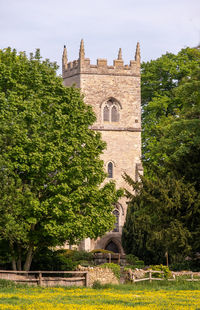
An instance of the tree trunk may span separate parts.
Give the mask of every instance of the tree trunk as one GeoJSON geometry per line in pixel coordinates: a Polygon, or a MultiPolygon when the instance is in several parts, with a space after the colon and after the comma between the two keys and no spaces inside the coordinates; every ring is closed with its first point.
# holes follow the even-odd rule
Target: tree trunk
{"type": "Polygon", "coordinates": [[[14,257],[12,257],[12,268],[15,272],[17,270],[16,261],[14,257]]]}
{"type": "Polygon", "coordinates": [[[12,263],[12,268],[15,272],[17,269],[16,262],[14,250],[14,247],[12,242],[10,242],[9,245],[11,251],[12,263]]]}
{"type": "Polygon", "coordinates": [[[29,271],[30,269],[31,264],[33,256],[33,248],[34,248],[32,244],[30,245],[29,246],[27,256],[26,255],[26,260],[24,266],[24,271],[29,271]]]}
{"type": "Polygon", "coordinates": [[[18,249],[18,253],[17,266],[17,270],[21,271],[22,270],[21,257],[21,247],[19,244],[18,249]]]}

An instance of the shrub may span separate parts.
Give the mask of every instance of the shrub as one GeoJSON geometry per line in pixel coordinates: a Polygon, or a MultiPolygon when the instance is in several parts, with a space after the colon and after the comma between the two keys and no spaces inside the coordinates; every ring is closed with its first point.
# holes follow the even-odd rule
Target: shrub
{"type": "Polygon", "coordinates": [[[84,261],[91,262],[93,258],[93,254],[90,252],[85,251],[81,250],[83,251],[76,251],[78,250],[74,251],[73,252],[72,254],[73,260],[78,261],[84,261]]]}
{"type": "Polygon", "coordinates": [[[33,270],[45,270],[56,271],[60,270],[62,271],[67,270],[65,271],[75,270],[79,263],[80,262],[73,259],[73,251],[68,252],[68,250],[54,250],[46,248],[42,248],[44,249],[40,249],[33,259],[32,265],[31,268],[33,270]]]}
{"type": "Polygon", "coordinates": [[[108,250],[102,249],[95,249],[90,252],[91,253],[101,253],[106,254],[110,253],[111,254],[116,254],[113,252],[108,250]]]}
{"type": "Polygon", "coordinates": [[[55,267],[57,266],[54,266],[55,269],[53,270],[69,271],[75,270],[78,264],[79,263],[75,261],[70,258],[66,257],[62,254],[57,254],[55,258],[56,258],[56,263],[58,267],[56,269],[55,267]]]}
{"type": "Polygon", "coordinates": [[[185,260],[181,262],[177,262],[170,265],[170,269],[174,271],[189,270],[189,271],[198,272],[200,271],[200,259],[196,260],[192,259],[194,260],[185,260]]]}
{"type": "Polygon", "coordinates": [[[114,274],[118,280],[120,277],[120,266],[116,264],[112,263],[106,263],[99,266],[102,268],[107,268],[111,269],[114,274]]]}
{"type": "MultiPolygon", "coordinates": [[[[159,271],[163,271],[164,273],[164,278],[167,279],[171,277],[172,275],[171,271],[170,271],[169,267],[165,266],[161,264],[162,265],[151,265],[150,268],[152,270],[159,271]]],[[[159,275],[153,275],[156,277],[161,277],[161,275],[157,274],[159,275]]]]}
{"type": "Polygon", "coordinates": [[[93,289],[101,289],[102,287],[102,285],[100,281],[98,280],[94,281],[94,282],[92,286],[93,289]]]}
{"type": "Polygon", "coordinates": [[[35,256],[34,256],[32,264],[32,270],[48,270],[53,271],[57,270],[57,271],[61,270],[62,271],[67,270],[65,271],[75,270],[78,265],[88,266],[92,264],[93,254],[89,252],[84,251],[70,250],[63,249],[55,250],[47,248],[44,248],[39,250],[35,256]]]}
{"type": "Polygon", "coordinates": [[[126,254],[126,260],[130,266],[129,268],[133,269],[138,268],[144,268],[144,261],[140,260],[139,259],[139,258],[132,254],[128,254],[127,256],[126,254]]]}

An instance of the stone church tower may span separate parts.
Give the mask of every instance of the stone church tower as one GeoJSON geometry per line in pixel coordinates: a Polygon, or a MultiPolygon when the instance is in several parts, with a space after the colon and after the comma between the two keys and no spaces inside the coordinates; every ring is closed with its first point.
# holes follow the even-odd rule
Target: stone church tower
{"type": "MultiPolygon", "coordinates": [[[[124,65],[120,48],[117,59],[113,61],[113,65],[109,66],[106,59],[97,59],[97,65],[92,65],[89,58],[85,58],[84,44],[82,39],[79,54],[79,59],[68,63],[66,46],[64,48],[62,62],[62,68],[63,82],[65,86],[71,86],[74,84],[79,88],[84,95],[84,102],[92,106],[97,118],[96,122],[93,124],[92,129],[101,132],[102,138],[107,144],[107,148],[102,156],[104,163],[105,170],[108,174],[107,181],[114,179],[116,183],[117,188],[127,188],[127,185],[122,177],[124,171],[136,181],[138,177],[142,172],[141,157],[141,106],[140,83],[140,48],[138,42],[136,48],[135,59],[130,61],[130,65],[124,65]]],[[[113,231],[109,232],[101,238],[94,240],[86,239],[80,244],[80,248],[85,250],[100,249],[107,249],[116,252],[123,253],[123,249],[121,245],[121,237],[122,229],[125,219],[127,206],[125,196],[117,204],[113,212],[116,217],[116,223],[113,231]]]]}

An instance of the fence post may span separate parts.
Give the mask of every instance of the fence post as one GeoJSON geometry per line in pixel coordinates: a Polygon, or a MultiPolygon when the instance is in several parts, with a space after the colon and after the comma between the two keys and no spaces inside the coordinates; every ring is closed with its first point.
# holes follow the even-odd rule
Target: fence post
{"type": "Polygon", "coordinates": [[[150,284],[152,281],[152,274],[150,270],[149,272],[149,276],[150,284]]]}
{"type": "Polygon", "coordinates": [[[89,275],[87,271],[85,274],[85,286],[88,287],[89,281],[89,275]]]}
{"type": "Polygon", "coordinates": [[[108,253],[109,263],[111,263],[111,253],[108,253]]]}
{"type": "Polygon", "coordinates": [[[191,273],[191,280],[193,281],[194,280],[193,273],[191,273]]]}
{"type": "Polygon", "coordinates": [[[39,272],[39,286],[42,286],[42,274],[43,273],[39,272]]]}

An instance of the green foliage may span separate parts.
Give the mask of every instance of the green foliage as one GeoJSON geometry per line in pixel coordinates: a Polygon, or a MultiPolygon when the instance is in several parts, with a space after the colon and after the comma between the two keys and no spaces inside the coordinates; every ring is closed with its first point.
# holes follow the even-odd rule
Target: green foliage
{"type": "Polygon", "coordinates": [[[0,286],[1,290],[3,288],[15,288],[16,287],[16,283],[13,281],[2,279],[0,279],[0,286]]]}
{"type": "Polygon", "coordinates": [[[109,254],[114,254],[114,252],[108,250],[102,249],[95,249],[90,252],[92,253],[101,253],[106,254],[111,253],[109,254]]]}
{"type": "Polygon", "coordinates": [[[33,258],[33,261],[31,267],[32,270],[40,270],[61,271],[66,271],[75,270],[76,268],[79,263],[79,261],[74,261],[73,258],[68,255],[66,255],[65,250],[53,250],[46,248],[42,248],[44,249],[39,250],[33,258]]]}
{"type": "Polygon", "coordinates": [[[199,241],[200,237],[200,225],[199,221],[200,211],[200,155],[200,50],[187,48],[182,50],[176,55],[168,53],[153,61],[142,64],[142,112],[143,130],[142,134],[143,156],[143,162],[145,173],[141,183],[135,183],[126,175],[126,180],[133,188],[137,196],[127,193],[130,202],[122,237],[124,246],[127,253],[131,253],[144,260],[146,264],[155,263],[165,263],[165,252],[169,253],[170,263],[183,261],[186,256],[200,251],[199,241]]]}
{"type": "Polygon", "coordinates": [[[127,256],[126,254],[126,259],[127,263],[133,266],[135,266],[135,268],[140,268],[144,267],[144,261],[141,260],[140,261],[138,257],[132,254],[128,254],[127,256]]]}
{"type": "Polygon", "coordinates": [[[185,259],[181,261],[178,261],[172,264],[170,264],[170,269],[174,271],[179,271],[184,270],[188,271],[199,272],[200,270],[200,260],[194,257],[188,260],[185,259]]]}
{"type": "MultiPolygon", "coordinates": [[[[150,268],[152,270],[159,271],[163,271],[164,273],[164,278],[167,279],[171,277],[172,275],[171,271],[170,271],[169,267],[165,266],[164,267],[161,263],[161,265],[151,265],[150,268]]],[[[157,276],[160,277],[162,276],[158,274],[157,276]]],[[[156,274],[154,274],[153,276],[154,278],[156,274]]]]}
{"type": "Polygon", "coordinates": [[[92,259],[93,257],[91,253],[85,251],[69,250],[59,249],[61,250],[53,250],[48,248],[45,248],[38,250],[36,254],[33,258],[33,260],[31,268],[33,270],[44,270],[59,271],[61,270],[66,271],[75,270],[78,265],[82,265],[88,267],[86,266],[92,265],[92,259]]]}
{"type": "Polygon", "coordinates": [[[101,140],[100,134],[88,128],[95,122],[95,116],[90,106],[85,105],[78,89],[63,87],[61,78],[56,76],[56,66],[47,60],[42,61],[38,50],[28,58],[24,53],[17,54],[15,50],[8,48],[0,51],[0,190],[0,238],[8,241],[14,265],[16,260],[20,261],[26,255],[24,269],[29,269],[32,257],[38,246],[42,247],[60,245],[67,241],[71,244],[77,243],[84,238],[95,238],[112,229],[114,224],[113,205],[121,194],[121,191],[116,192],[114,183],[112,182],[100,187],[106,175],[103,170],[103,162],[100,157],[106,144],[101,140]]]}
{"type": "Polygon", "coordinates": [[[0,287],[1,291],[13,291],[15,289],[27,289],[28,287],[28,285],[26,284],[20,283],[16,283],[13,281],[12,280],[0,279],[0,287]]]}
{"type": "Polygon", "coordinates": [[[120,277],[120,266],[118,264],[110,263],[105,263],[99,266],[102,268],[107,268],[111,269],[114,274],[118,280],[120,277]]]}
{"type": "Polygon", "coordinates": [[[126,222],[123,229],[122,240],[123,246],[126,252],[135,255],[144,260],[146,264],[155,263],[163,263],[165,260],[165,253],[168,252],[171,262],[175,261],[186,256],[190,253],[196,234],[196,227],[195,223],[199,213],[199,194],[192,185],[185,184],[182,180],[177,180],[172,176],[167,175],[165,179],[159,178],[150,181],[148,178],[142,177],[140,183],[134,181],[126,175],[126,179],[133,188],[137,195],[127,192],[127,195],[130,200],[127,212],[126,222]]]}
{"type": "Polygon", "coordinates": [[[194,183],[197,190],[200,190],[200,177],[198,172],[200,168],[200,162],[199,158],[200,148],[200,50],[187,48],[182,50],[176,55],[168,53],[164,55],[156,60],[142,64],[142,106],[143,130],[142,134],[143,148],[143,162],[145,169],[146,176],[150,177],[155,176],[156,171],[159,169],[165,174],[173,171],[177,179],[184,177],[185,182],[194,183]]]}
{"type": "Polygon", "coordinates": [[[0,269],[8,269],[10,268],[10,264],[12,260],[11,254],[9,252],[9,247],[8,242],[7,242],[4,240],[0,240],[0,269]]]}
{"type": "Polygon", "coordinates": [[[95,289],[102,289],[103,288],[101,282],[98,280],[97,280],[93,282],[92,288],[95,289]]]}
{"type": "Polygon", "coordinates": [[[72,256],[73,260],[78,261],[86,261],[91,262],[93,258],[93,254],[90,252],[88,252],[83,250],[81,251],[73,251],[72,256]]]}

